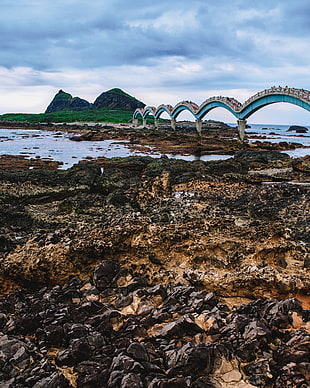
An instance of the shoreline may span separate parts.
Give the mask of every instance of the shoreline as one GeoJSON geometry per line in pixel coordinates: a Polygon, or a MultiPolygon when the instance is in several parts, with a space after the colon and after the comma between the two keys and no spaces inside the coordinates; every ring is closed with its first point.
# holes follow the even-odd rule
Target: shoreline
{"type": "MultiPolygon", "coordinates": [[[[153,156],[157,158],[161,155],[169,155],[179,157],[188,157],[192,155],[198,160],[209,155],[232,155],[241,150],[257,151],[268,150],[274,150],[283,152],[298,149],[307,149],[308,147],[294,141],[292,136],[292,142],[269,142],[262,138],[253,137],[250,142],[242,143],[236,139],[237,135],[237,129],[218,122],[205,122],[201,138],[197,135],[194,123],[180,122],[177,131],[173,131],[168,127],[162,126],[159,131],[155,131],[151,126],[145,127],[134,127],[124,124],[117,125],[113,124],[96,124],[92,125],[78,124],[48,124],[26,125],[22,124],[10,123],[11,129],[29,130],[33,129],[38,130],[55,132],[55,138],[60,133],[66,133],[74,146],[74,142],[89,144],[96,142],[99,151],[101,141],[110,140],[127,148],[128,153],[153,156]]],[[[34,161],[30,151],[23,152],[30,155],[1,156],[2,169],[15,160],[20,167],[24,159],[25,165],[35,169],[37,164],[52,169],[62,165],[51,159],[46,159],[36,156],[34,161]]],[[[101,163],[106,158],[94,153],[85,160],[101,163]]],[[[5,126],[0,124],[0,128],[5,126]]]]}

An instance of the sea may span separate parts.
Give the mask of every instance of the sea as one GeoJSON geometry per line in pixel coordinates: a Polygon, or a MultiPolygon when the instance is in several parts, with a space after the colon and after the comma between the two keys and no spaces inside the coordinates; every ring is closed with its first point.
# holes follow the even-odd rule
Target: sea
{"type": "MultiPolygon", "coordinates": [[[[106,140],[102,141],[84,141],[78,142],[70,140],[70,134],[63,132],[57,132],[45,130],[23,129],[14,129],[0,129],[0,155],[21,155],[27,158],[39,158],[55,160],[62,163],[60,169],[66,169],[77,163],[81,160],[103,157],[109,158],[116,157],[138,156],[149,155],[155,158],[159,158],[164,155],[150,148],[148,150],[131,147],[127,141],[106,140]]],[[[296,132],[287,132],[290,126],[282,125],[253,124],[246,131],[249,142],[260,141],[299,143],[309,148],[297,148],[294,150],[286,151],[290,156],[295,158],[310,155],[310,130],[310,126],[306,127],[309,131],[304,134],[296,134],[296,132]]],[[[229,159],[232,155],[206,155],[199,157],[192,155],[180,155],[164,154],[169,158],[182,159],[190,161],[199,159],[204,161],[229,159]]]]}

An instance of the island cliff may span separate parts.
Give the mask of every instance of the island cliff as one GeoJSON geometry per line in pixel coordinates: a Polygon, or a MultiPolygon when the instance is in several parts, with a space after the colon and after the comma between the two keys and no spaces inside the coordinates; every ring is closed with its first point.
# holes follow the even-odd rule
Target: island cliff
{"type": "Polygon", "coordinates": [[[56,94],[51,102],[46,109],[45,113],[54,113],[59,112],[65,110],[78,111],[82,111],[91,109],[110,108],[127,110],[131,110],[133,111],[138,108],[142,108],[146,105],[134,97],[117,88],[114,88],[99,95],[95,100],[93,104],[84,99],[77,97],[73,97],[72,95],[61,90],[56,94]]]}

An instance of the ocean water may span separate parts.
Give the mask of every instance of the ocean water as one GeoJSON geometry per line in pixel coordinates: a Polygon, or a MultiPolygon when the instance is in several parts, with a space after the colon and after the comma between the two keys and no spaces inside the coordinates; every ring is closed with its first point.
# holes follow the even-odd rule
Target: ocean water
{"type": "MultiPolygon", "coordinates": [[[[310,126],[305,126],[308,130],[308,132],[304,134],[299,134],[293,131],[288,131],[290,125],[277,125],[255,124],[248,124],[252,127],[246,130],[246,132],[249,137],[251,142],[258,140],[264,141],[268,141],[272,143],[284,142],[293,143],[299,143],[305,146],[310,147],[310,126]],[[252,135],[256,139],[251,139],[252,135]]],[[[286,153],[295,158],[310,155],[310,148],[296,148],[295,150],[285,151],[286,153]]]]}
{"type": "MultiPolygon", "coordinates": [[[[34,158],[38,157],[55,160],[64,163],[60,168],[66,169],[82,160],[91,158],[102,157],[110,158],[115,157],[125,157],[135,155],[149,155],[155,158],[162,157],[161,153],[153,151],[150,147],[148,152],[130,149],[128,142],[108,140],[91,142],[85,141],[79,142],[71,141],[68,133],[37,130],[19,129],[0,129],[0,155],[23,155],[28,158],[34,158]]],[[[260,136],[262,141],[267,141],[276,142],[283,141],[300,143],[310,147],[310,126],[308,133],[302,136],[292,132],[286,132],[289,126],[271,126],[253,124],[246,132],[252,142],[260,139],[251,139],[252,136],[260,136]]],[[[294,157],[298,157],[306,155],[310,155],[310,148],[306,149],[300,148],[286,152],[294,157]]],[[[221,160],[230,158],[232,156],[215,154],[200,157],[199,159],[204,161],[213,160],[221,160]]],[[[191,155],[172,155],[166,154],[170,158],[178,158],[191,161],[198,158],[191,155]]]]}

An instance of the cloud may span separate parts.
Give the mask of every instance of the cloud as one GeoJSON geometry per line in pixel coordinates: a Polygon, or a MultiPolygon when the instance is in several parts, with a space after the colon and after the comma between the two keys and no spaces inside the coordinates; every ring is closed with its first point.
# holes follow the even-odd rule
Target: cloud
{"type": "MultiPolygon", "coordinates": [[[[150,1],[103,0],[55,0],[51,1],[33,0],[2,0],[0,7],[0,77],[1,112],[6,107],[12,111],[23,109],[22,100],[11,97],[11,107],[4,100],[3,95],[12,96],[13,91],[19,91],[21,96],[36,89],[32,111],[36,109],[45,110],[46,95],[42,96],[42,105],[39,109],[37,95],[46,91],[51,95],[60,88],[86,99],[92,100],[101,92],[111,87],[121,87],[133,93],[141,93],[141,99],[145,98],[150,104],[160,96],[168,103],[168,98],[190,98],[197,101],[202,96],[238,92],[237,98],[245,94],[255,92],[275,84],[287,85],[309,89],[310,37],[310,5],[308,0],[285,1],[281,0],[252,2],[245,0],[219,0],[215,2],[199,0],[172,0],[166,3],[150,1]]],[[[31,98],[24,109],[30,109],[31,98]]]]}

